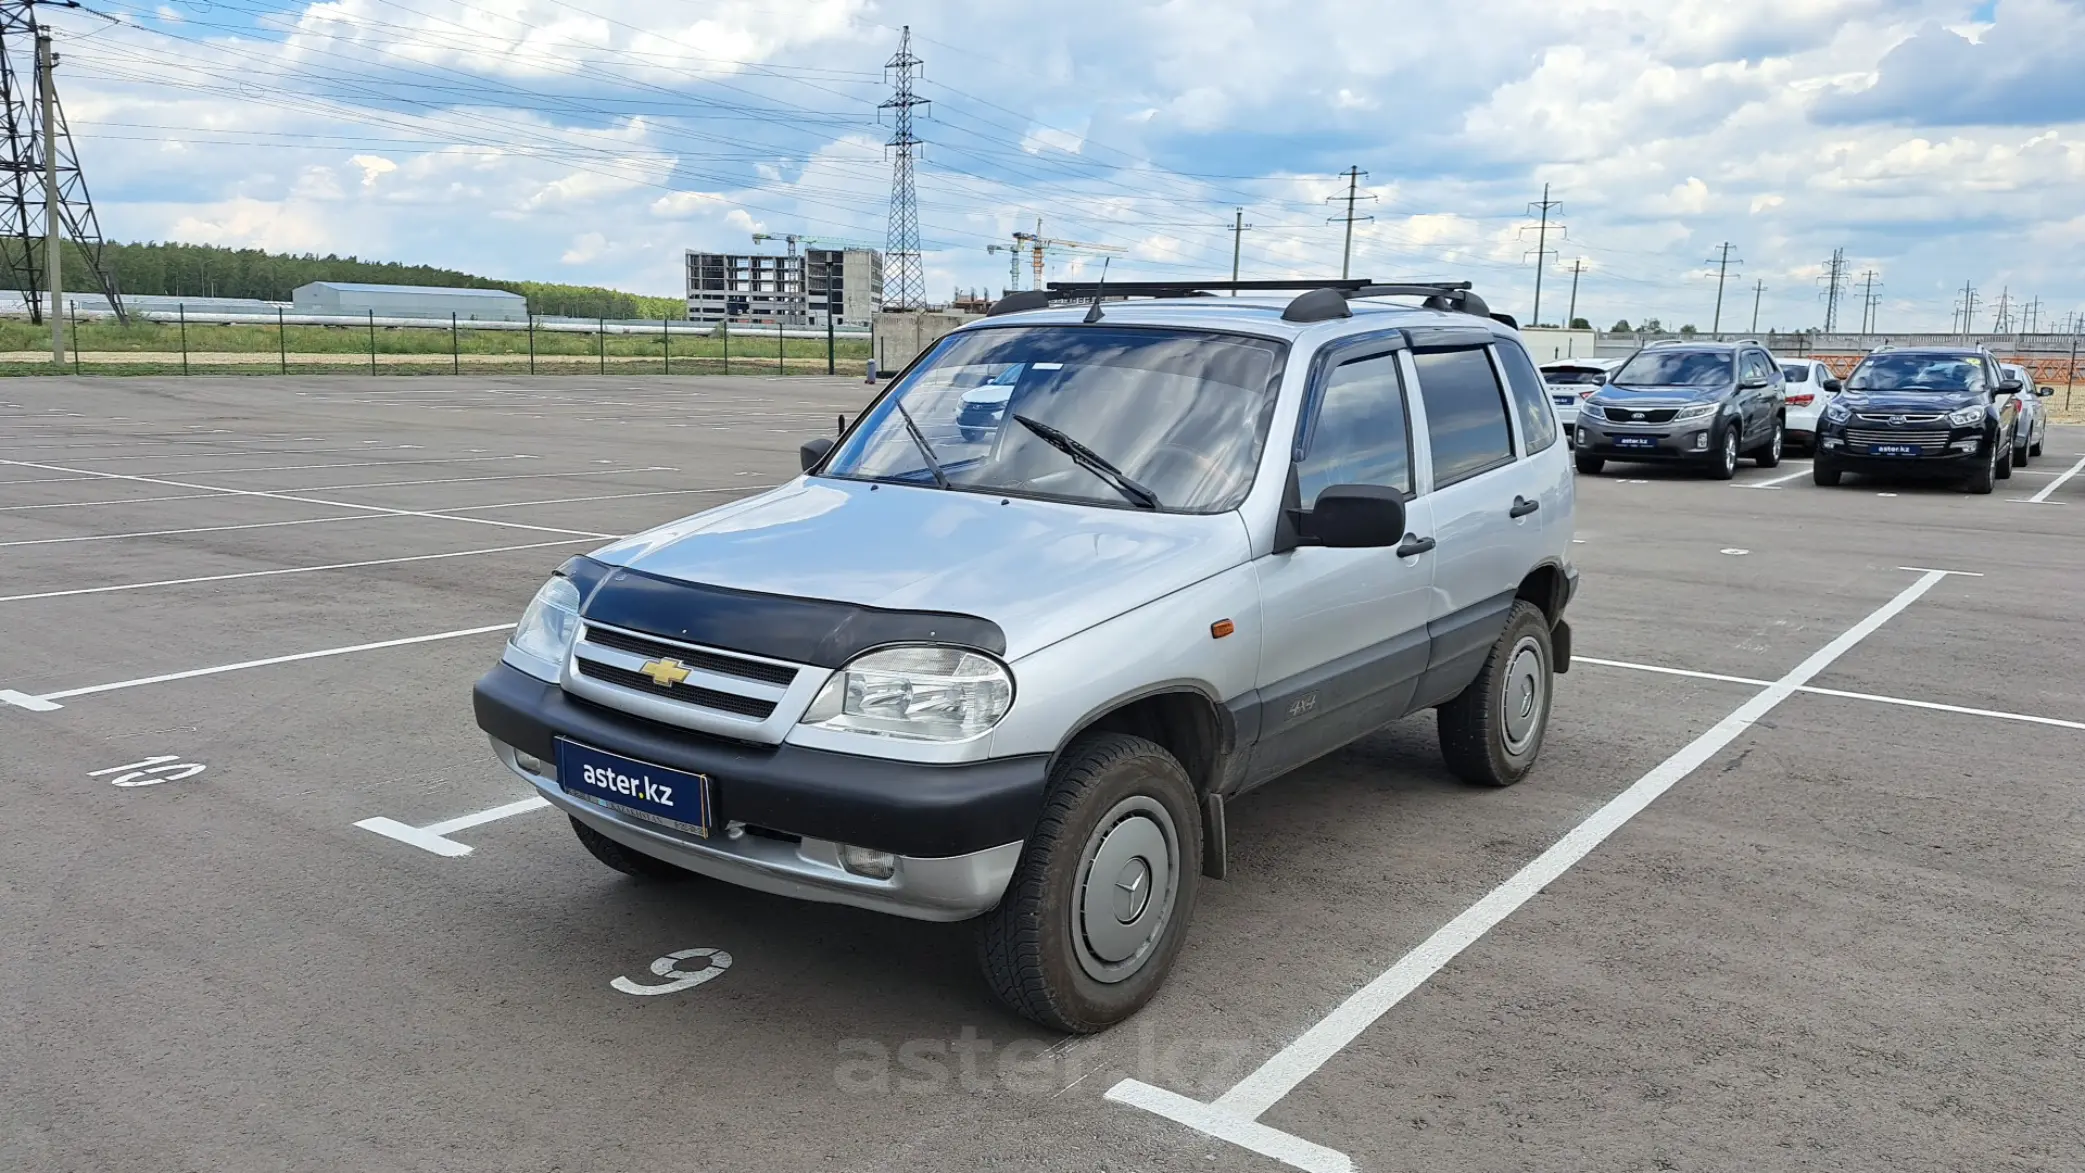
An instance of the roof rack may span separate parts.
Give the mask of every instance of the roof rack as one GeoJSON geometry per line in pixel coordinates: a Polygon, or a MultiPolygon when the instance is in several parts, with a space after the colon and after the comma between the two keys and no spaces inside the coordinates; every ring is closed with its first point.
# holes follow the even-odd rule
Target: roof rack
{"type": "Polygon", "coordinates": [[[1390,296],[1417,296],[1425,298],[1426,308],[1492,318],[1518,329],[1517,321],[1508,315],[1492,313],[1483,299],[1473,292],[1470,282],[1412,282],[1380,283],[1364,278],[1304,279],[1112,282],[1049,282],[1047,291],[1031,290],[1007,294],[992,306],[987,316],[1044,308],[1056,301],[1074,301],[1103,297],[1181,298],[1214,296],[1218,292],[1300,292],[1283,310],[1284,321],[1313,322],[1351,317],[1350,299],[1390,296]]]}

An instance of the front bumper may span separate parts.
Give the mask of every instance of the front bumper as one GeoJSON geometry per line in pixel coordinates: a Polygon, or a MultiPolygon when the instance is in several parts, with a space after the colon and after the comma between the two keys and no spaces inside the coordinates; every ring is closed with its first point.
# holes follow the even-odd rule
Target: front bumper
{"type": "MultiPolygon", "coordinates": [[[[1847,471],[1878,473],[1903,472],[1924,472],[1951,475],[1974,471],[1988,459],[1992,440],[1984,435],[1980,426],[1957,427],[1948,431],[1945,439],[1927,443],[1912,443],[1909,436],[1904,442],[1918,449],[1918,455],[1881,455],[1869,451],[1871,444],[1848,437],[1846,425],[1821,421],[1817,434],[1816,461],[1827,466],[1847,471]]],[[[1878,431],[1870,434],[1890,434],[1878,431]]]]}
{"type": "Polygon", "coordinates": [[[953,921],[977,915],[997,905],[1041,810],[1048,760],[1041,755],[952,765],[933,765],[860,757],[787,745],[762,746],[691,734],[569,697],[561,688],[503,664],[484,675],[474,689],[474,709],[500,760],[553,804],[619,843],[699,873],[750,888],[813,901],[850,905],[921,920],[953,921]],[[615,808],[567,793],[552,776],[559,737],[640,761],[710,776],[717,831],[704,839],[623,815],[615,808]],[[838,861],[842,843],[895,855],[893,875],[882,880],[849,872],[838,861]],[[540,760],[541,771],[524,768],[515,751],[540,760]]]}
{"type": "Polygon", "coordinates": [[[1573,446],[1576,453],[1618,460],[1657,461],[1705,461],[1715,459],[1718,454],[1714,440],[1720,421],[1718,417],[1672,423],[1623,427],[1592,419],[1581,413],[1573,429],[1573,446]]]}

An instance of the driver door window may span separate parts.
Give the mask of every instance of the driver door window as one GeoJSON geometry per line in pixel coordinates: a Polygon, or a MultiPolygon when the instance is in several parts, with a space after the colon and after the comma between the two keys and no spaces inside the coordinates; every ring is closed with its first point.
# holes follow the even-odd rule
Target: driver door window
{"type": "Polygon", "coordinates": [[[1402,385],[1394,352],[1342,362],[1327,377],[1303,442],[1304,454],[1296,464],[1300,505],[1309,510],[1324,487],[1340,484],[1365,484],[1396,488],[1409,495],[1413,492],[1409,431],[1402,385]]]}

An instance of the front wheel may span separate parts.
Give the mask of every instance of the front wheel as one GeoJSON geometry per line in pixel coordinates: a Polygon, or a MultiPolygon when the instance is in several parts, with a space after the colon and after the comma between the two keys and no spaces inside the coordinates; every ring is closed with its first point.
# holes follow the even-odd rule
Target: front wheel
{"type": "Polygon", "coordinates": [[[1534,765],[1545,732],[1553,681],[1551,633],[1544,613],[1531,603],[1517,600],[1478,677],[1462,693],[1439,707],[1436,715],[1441,753],[1452,774],[1473,784],[1503,787],[1518,783],[1534,765]]]}
{"type": "Polygon", "coordinates": [[[1605,460],[1599,456],[1579,455],[1575,457],[1575,465],[1578,472],[1583,474],[1592,475],[1600,473],[1604,469],[1605,460]]]}
{"type": "Polygon", "coordinates": [[[1820,457],[1813,464],[1813,483],[1819,486],[1828,487],[1835,487],[1840,484],[1843,474],[1842,470],[1829,464],[1820,457]]]}
{"type": "Polygon", "coordinates": [[[642,880],[659,881],[676,881],[689,879],[696,874],[662,860],[627,847],[595,830],[577,818],[573,816],[570,821],[576,836],[589,853],[600,862],[617,871],[642,880]]]}
{"type": "Polygon", "coordinates": [[[1738,425],[1733,423],[1723,433],[1721,445],[1707,468],[1711,479],[1728,481],[1734,477],[1740,454],[1740,433],[1738,425]]]}
{"type": "Polygon", "coordinates": [[[1753,453],[1757,466],[1763,468],[1773,468],[1778,466],[1783,456],[1785,441],[1785,426],[1783,420],[1778,417],[1774,420],[1772,433],[1767,443],[1753,453]]]}
{"type": "Polygon", "coordinates": [[[1975,472],[1969,475],[1964,482],[1964,491],[1971,494],[1986,495],[1992,493],[1996,479],[2000,452],[1995,437],[1991,442],[1988,453],[1975,472]]]}
{"type": "Polygon", "coordinates": [[[1162,984],[1184,940],[1196,898],[1202,837],[1200,802],[1185,770],[1172,755],[1152,741],[1124,734],[1108,733],[1086,737],[1067,750],[1052,773],[1044,808],[1001,903],[978,922],[980,966],[995,995],[1014,1012],[1052,1029],[1079,1034],[1098,1032],[1125,1019],[1146,1003],[1162,984]]]}

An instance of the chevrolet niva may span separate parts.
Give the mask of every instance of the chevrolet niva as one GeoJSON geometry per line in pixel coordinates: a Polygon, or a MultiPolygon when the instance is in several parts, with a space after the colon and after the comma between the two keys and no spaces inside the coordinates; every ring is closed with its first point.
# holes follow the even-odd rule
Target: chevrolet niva
{"type": "Polygon", "coordinates": [[[1225,803],[1403,716],[1434,708],[1447,769],[1482,786],[1520,782],[1541,751],[1555,674],[1569,667],[1573,455],[1515,327],[1462,285],[1243,282],[1244,292],[1305,289],[1295,298],[1205,296],[1232,284],[1068,286],[1014,294],[921,354],[840,436],[803,445],[803,475],[781,487],[623,539],[562,565],[528,605],[501,659],[475,686],[475,714],[500,760],[568,815],[580,842],[605,865],[639,877],[707,876],[754,889],[932,921],[974,920],[983,975],[1006,1006],[1050,1028],[1091,1033],[1124,1019],[1154,995],[1182,945],[1202,878],[1226,873],[1225,803]]]}

